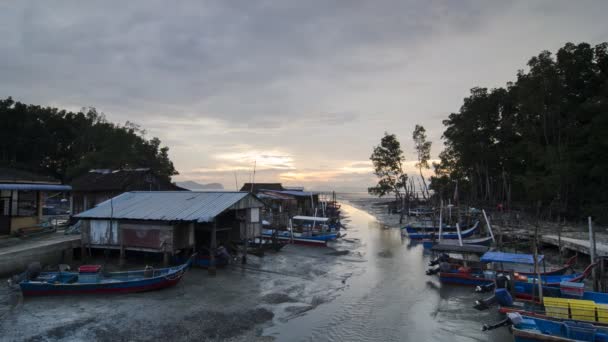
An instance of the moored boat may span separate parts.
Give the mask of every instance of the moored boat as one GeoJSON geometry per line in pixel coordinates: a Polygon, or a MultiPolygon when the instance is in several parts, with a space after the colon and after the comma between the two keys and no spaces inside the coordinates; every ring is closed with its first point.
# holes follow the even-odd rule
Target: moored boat
{"type": "MultiPolygon", "coordinates": [[[[493,241],[493,237],[485,237],[481,238],[474,238],[462,239],[463,245],[475,245],[486,246],[488,247],[492,245],[493,241]]],[[[435,245],[438,244],[438,240],[411,240],[418,243],[422,243],[425,248],[431,248],[435,245]]],[[[460,244],[458,240],[447,240],[440,242],[443,244],[449,244],[458,245],[460,244]]]]}
{"type": "MultiPolygon", "coordinates": [[[[439,238],[439,234],[434,232],[429,233],[425,232],[423,233],[407,233],[408,237],[413,240],[433,240],[439,238]]],[[[478,220],[471,228],[461,231],[460,238],[468,238],[472,236],[475,232],[479,225],[478,220]]],[[[458,239],[458,232],[447,232],[441,234],[441,239],[458,239]]]]}
{"type": "MultiPolygon", "coordinates": [[[[439,273],[440,282],[452,284],[478,286],[482,288],[493,289],[494,280],[499,272],[504,273],[511,272],[518,273],[517,269],[513,268],[504,268],[500,271],[486,270],[479,268],[461,267],[457,269],[450,268],[448,271],[445,266],[439,273]]],[[[540,283],[546,286],[558,286],[562,281],[573,282],[580,282],[589,275],[595,264],[591,264],[581,273],[575,273],[567,275],[563,274],[559,275],[551,274],[540,275],[540,281],[537,275],[533,273],[516,275],[514,281],[516,295],[521,298],[525,298],[529,292],[533,292],[533,287],[540,283]]],[[[534,265],[534,256],[527,254],[512,253],[490,252],[486,252],[480,259],[480,263],[497,263],[501,265],[507,264],[534,265]]],[[[540,263],[543,260],[544,256],[539,255],[536,262],[540,263]]]]}
{"type": "Polygon", "coordinates": [[[329,223],[329,219],[322,217],[298,216],[294,216],[290,221],[289,226],[286,230],[270,229],[262,229],[262,237],[266,239],[275,239],[279,241],[283,241],[289,243],[313,246],[326,246],[328,241],[336,240],[340,235],[338,231],[339,227],[332,227],[329,223]]]}
{"type": "Polygon", "coordinates": [[[101,265],[85,265],[79,267],[79,272],[42,272],[38,274],[30,274],[27,279],[22,280],[18,284],[24,296],[80,294],[101,293],[122,293],[141,292],[162,289],[176,285],[182,278],[186,271],[190,266],[194,257],[194,254],[187,262],[179,266],[156,269],[147,266],[144,270],[132,271],[103,273],[101,265]]]}
{"type": "Polygon", "coordinates": [[[498,328],[504,326],[509,326],[513,335],[515,341],[519,342],[540,341],[570,342],[579,341],[600,342],[608,341],[608,330],[589,323],[574,321],[559,321],[547,320],[540,318],[513,313],[509,313],[504,321],[498,323],[491,326],[485,325],[482,330],[486,331],[498,328]]]}
{"type": "MultiPolygon", "coordinates": [[[[440,227],[436,226],[422,225],[409,224],[401,228],[404,231],[408,233],[423,233],[438,232],[440,227]]],[[[456,226],[452,225],[442,224],[442,232],[456,232],[457,230],[456,226]]],[[[478,221],[475,221],[469,225],[463,224],[458,227],[462,230],[466,230],[473,227],[478,221]]]]}

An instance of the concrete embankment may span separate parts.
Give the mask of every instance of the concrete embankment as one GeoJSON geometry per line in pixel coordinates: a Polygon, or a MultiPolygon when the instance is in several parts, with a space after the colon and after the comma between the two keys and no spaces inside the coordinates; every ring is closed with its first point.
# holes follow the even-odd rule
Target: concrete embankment
{"type": "Polygon", "coordinates": [[[0,247],[0,276],[5,276],[21,272],[26,269],[28,264],[38,261],[45,265],[55,265],[61,263],[71,263],[74,249],[80,247],[80,235],[64,235],[60,233],[53,234],[24,240],[18,239],[12,239],[3,241],[0,247]]]}

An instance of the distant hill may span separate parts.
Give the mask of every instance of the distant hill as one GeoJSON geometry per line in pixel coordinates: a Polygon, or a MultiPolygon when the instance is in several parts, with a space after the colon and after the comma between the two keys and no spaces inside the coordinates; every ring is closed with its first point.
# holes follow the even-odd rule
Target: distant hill
{"type": "Polygon", "coordinates": [[[194,181],[184,181],[180,182],[176,182],[177,185],[183,188],[185,188],[189,190],[223,190],[224,188],[222,184],[218,183],[201,184],[194,181]]]}

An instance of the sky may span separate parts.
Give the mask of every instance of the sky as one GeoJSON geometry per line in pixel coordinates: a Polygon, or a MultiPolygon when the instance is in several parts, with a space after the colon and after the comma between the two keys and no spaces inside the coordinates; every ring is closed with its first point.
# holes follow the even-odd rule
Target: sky
{"type": "Polygon", "coordinates": [[[255,182],[276,182],[313,189],[362,190],[375,183],[369,156],[385,132],[397,134],[405,154],[407,172],[417,174],[411,133],[417,123],[424,126],[432,143],[432,159],[436,159],[442,148],[443,119],[457,111],[472,87],[503,87],[530,58],[543,50],[555,51],[567,42],[596,44],[608,40],[608,1],[450,1],[356,1],[284,1],[183,1],[175,2],[147,0],[143,1],[4,1],[0,3],[0,98],[12,97],[21,102],[78,110],[83,107],[95,107],[114,123],[135,122],[146,130],[146,138],[159,137],[170,149],[170,156],[180,174],[175,181],[192,180],[202,183],[220,182],[227,190],[251,180],[255,162],[255,182]]]}

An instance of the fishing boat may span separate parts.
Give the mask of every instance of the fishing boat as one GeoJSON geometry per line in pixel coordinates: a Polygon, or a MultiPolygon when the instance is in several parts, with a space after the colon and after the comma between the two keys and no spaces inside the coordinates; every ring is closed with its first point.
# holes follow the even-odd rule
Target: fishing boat
{"type": "Polygon", "coordinates": [[[24,296],[55,295],[85,294],[96,293],[124,293],[141,292],[162,289],[176,285],[182,278],[194,258],[194,254],[186,263],[174,267],[155,269],[148,266],[143,270],[133,271],[103,273],[101,265],[86,265],[80,266],[78,272],[42,272],[38,274],[29,273],[28,277],[18,283],[24,296]]]}
{"type": "MultiPolygon", "coordinates": [[[[424,225],[419,225],[409,224],[401,228],[403,232],[404,231],[408,233],[436,232],[440,231],[438,226],[424,225]]],[[[442,231],[447,232],[456,232],[457,230],[456,226],[454,225],[442,224],[442,231]]],[[[461,230],[465,230],[473,227],[478,221],[475,221],[469,225],[463,224],[458,226],[461,230]]]]}
{"type": "MultiPolygon", "coordinates": [[[[563,282],[559,287],[551,287],[543,286],[543,302],[528,300],[504,301],[496,301],[500,306],[499,311],[503,313],[517,312],[524,315],[543,319],[563,321],[568,319],[582,321],[604,326],[608,326],[608,294],[599,292],[585,291],[583,284],[563,282]]],[[[538,293],[534,293],[534,298],[539,298],[538,293]]],[[[489,307],[489,305],[484,305],[483,309],[489,307]]],[[[488,300],[483,300],[483,304],[488,300]]]]}
{"type": "MultiPolygon", "coordinates": [[[[413,240],[431,240],[438,239],[440,235],[433,232],[428,233],[407,233],[408,237],[413,240]]],[[[461,238],[468,238],[472,236],[475,232],[479,225],[478,220],[471,228],[464,230],[460,233],[461,238]]],[[[458,232],[446,232],[441,234],[441,239],[459,239],[458,232]]]]}
{"type": "MultiPolygon", "coordinates": [[[[493,241],[493,237],[485,237],[481,238],[476,238],[462,239],[462,245],[475,245],[486,246],[488,247],[492,245],[493,241]]],[[[420,243],[426,248],[431,248],[435,245],[439,243],[437,240],[414,240],[412,241],[420,243]]],[[[443,244],[447,244],[460,245],[459,240],[446,240],[441,242],[443,244]]]]}
{"type": "MultiPolygon", "coordinates": [[[[585,269],[583,273],[579,273],[556,275],[550,274],[540,275],[540,279],[533,271],[527,270],[523,270],[523,272],[530,272],[525,275],[518,273],[521,271],[516,267],[504,267],[504,264],[510,265],[514,264],[519,265],[535,265],[534,256],[529,254],[494,252],[486,252],[480,259],[480,263],[485,264],[491,263],[500,265],[500,272],[514,272],[515,276],[514,283],[516,295],[523,299],[540,282],[547,286],[558,286],[562,282],[580,282],[589,275],[595,264],[590,265],[585,269]]],[[[439,272],[439,278],[442,283],[477,286],[481,288],[492,289],[498,271],[480,268],[473,268],[464,266],[457,269],[450,268],[449,270],[444,269],[439,272]]],[[[544,255],[538,255],[537,262],[540,263],[544,259],[544,255]]]]}
{"type": "Polygon", "coordinates": [[[486,331],[498,328],[504,326],[509,326],[515,341],[519,342],[540,341],[550,341],[563,342],[578,341],[601,342],[608,341],[608,330],[589,323],[574,321],[559,321],[547,320],[540,318],[513,313],[509,313],[505,320],[491,326],[484,325],[482,330],[486,331]]]}
{"type": "Polygon", "coordinates": [[[329,219],[322,217],[298,216],[294,216],[289,222],[289,226],[286,230],[268,229],[262,229],[262,237],[268,239],[275,239],[289,243],[313,246],[326,246],[328,241],[336,240],[340,236],[337,229],[333,229],[328,225],[329,219]]]}
{"type": "MultiPolygon", "coordinates": [[[[572,270],[574,265],[576,264],[577,256],[575,255],[566,261],[563,266],[554,269],[541,271],[539,273],[544,276],[553,275],[562,275],[566,274],[568,270],[572,270]]],[[[443,261],[449,263],[455,269],[456,269],[464,265],[464,259],[447,256],[447,257],[443,254],[431,262],[429,266],[434,266],[438,264],[443,261]]],[[[520,270],[516,271],[517,275],[530,276],[535,274],[532,270],[520,270]]],[[[505,270],[500,269],[496,270],[496,274],[503,273],[510,273],[512,270],[505,270]]],[[[455,240],[451,240],[448,242],[452,242],[455,240]]],[[[446,244],[443,241],[442,244],[446,244]]]]}

